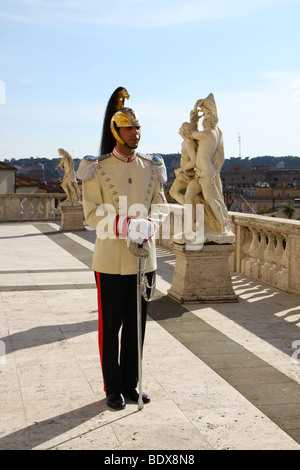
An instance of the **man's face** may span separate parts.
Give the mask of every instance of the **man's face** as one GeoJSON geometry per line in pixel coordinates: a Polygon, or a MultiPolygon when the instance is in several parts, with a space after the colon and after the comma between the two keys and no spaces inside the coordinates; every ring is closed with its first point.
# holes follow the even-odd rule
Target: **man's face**
{"type": "Polygon", "coordinates": [[[139,142],[141,134],[140,131],[140,127],[136,126],[131,126],[133,127],[120,127],[119,130],[119,134],[121,138],[130,148],[135,149],[138,147],[139,142]]]}

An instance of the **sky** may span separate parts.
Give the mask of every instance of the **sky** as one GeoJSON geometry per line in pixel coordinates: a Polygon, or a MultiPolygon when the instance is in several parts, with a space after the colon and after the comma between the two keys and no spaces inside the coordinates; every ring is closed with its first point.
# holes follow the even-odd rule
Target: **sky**
{"type": "Polygon", "coordinates": [[[37,157],[58,158],[57,149],[62,147],[75,158],[98,154],[104,114],[108,100],[115,89],[121,85],[129,91],[130,99],[125,104],[135,110],[140,117],[142,134],[139,151],[143,153],[180,153],[182,139],[178,133],[182,123],[189,120],[189,114],[198,99],[214,94],[219,116],[219,126],[223,133],[226,158],[241,157],[300,155],[300,0],[48,0],[0,0],[0,159],[37,157]]]}

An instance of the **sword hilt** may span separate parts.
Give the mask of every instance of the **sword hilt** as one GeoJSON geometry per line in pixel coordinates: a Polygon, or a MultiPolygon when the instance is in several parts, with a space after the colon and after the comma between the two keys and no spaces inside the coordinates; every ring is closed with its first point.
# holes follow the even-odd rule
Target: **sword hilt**
{"type": "Polygon", "coordinates": [[[129,250],[132,254],[138,257],[145,258],[147,258],[149,254],[149,250],[142,244],[138,244],[133,242],[130,245],[129,250]]]}

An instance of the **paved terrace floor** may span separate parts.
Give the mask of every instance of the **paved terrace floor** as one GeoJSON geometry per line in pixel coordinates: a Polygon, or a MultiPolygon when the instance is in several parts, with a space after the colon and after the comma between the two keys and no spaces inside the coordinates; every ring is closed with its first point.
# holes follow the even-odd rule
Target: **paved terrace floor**
{"type": "Polygon", "coordinates": [[[239,297],[239,303],[179,305],[167,297],[175,261],[172,252],[158,247],[157,298],[150,304],[143,361],[143,384],[152,401],[139,412],[135,404],[129,402],[123,411],[113,411],[107,408],[101,374],[97,341],[97,301],[93,274],[90,269],[95,232],[91,230],[73,233],[60,233],[56,223],[0,224],[1,263],[0,268],[0,344],[7,354],[0,356],[0,449],[33,449],[180,450],[267,449],[300,450],[300,364],[292,362],[293,353],[297,361],[300,347],[300,298],[277,290],[240,275],[233,275],[234,288],[239,297]]]}

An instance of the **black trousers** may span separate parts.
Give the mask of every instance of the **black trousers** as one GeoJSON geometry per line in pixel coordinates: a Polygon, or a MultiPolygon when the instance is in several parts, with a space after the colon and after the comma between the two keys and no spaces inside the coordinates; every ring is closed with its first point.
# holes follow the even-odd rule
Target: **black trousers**
{"type": "MultiPolygon", "coordinates": [[[[98,337],[100,357],[105,390],[106,394],[115,393],[122,393],[126,394],[136,388],[138,380],[138,355],[137,332],[137,275],[122,275],[101,273],[95,272],[98,298],[98,337]]],[[[144,341],[147,310],[147,303],[142,296],[142,345],[144,341]]],[[[153,273],[146,274],[150,284],[152,279],[153,273]]]]}

